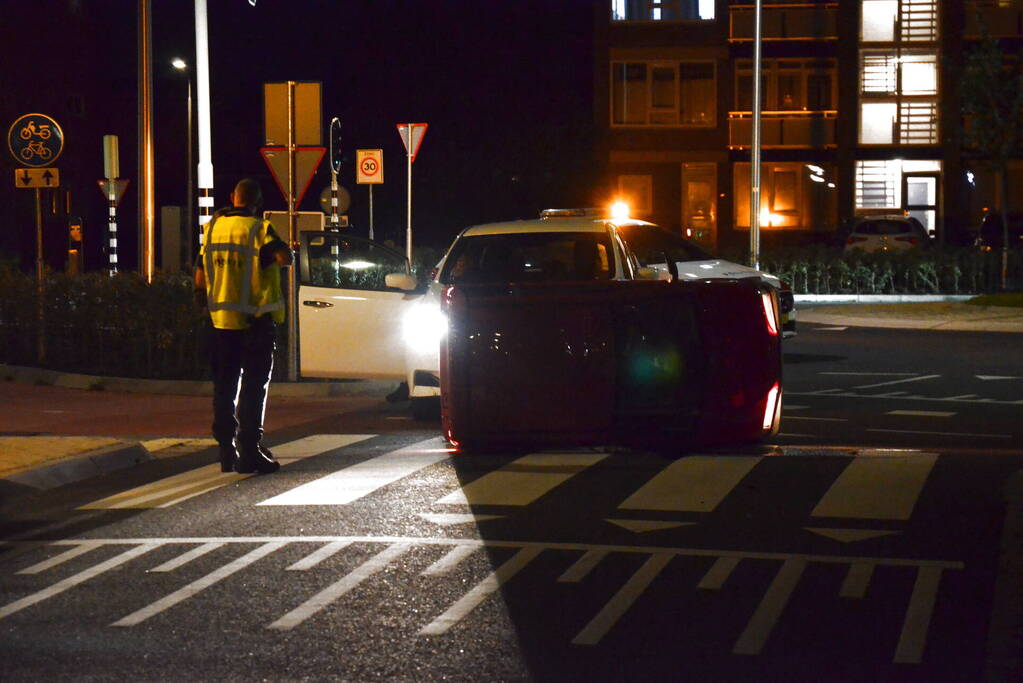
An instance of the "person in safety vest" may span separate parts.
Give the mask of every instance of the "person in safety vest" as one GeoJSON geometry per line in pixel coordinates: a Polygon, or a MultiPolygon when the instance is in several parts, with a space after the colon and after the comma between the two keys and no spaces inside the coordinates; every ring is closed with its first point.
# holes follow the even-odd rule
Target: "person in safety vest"
{"type": "Polygon", "coordinates": [[[275,326],[285,321],[285,305],[280,284],[280,266],[293,264],[293,252],[277,235],[269,221],[258,218],[263,196],[259,184],[252,179],[242,179],[230,195],[233,207],[219,210],[206,226],[195,278],[197,300],[204,300],[212,323],[211,362],[214,388],[213,405],[213,435],[220,446],[221,471],[272,473],[279,469],[279,463],[262,443],[263,422],[275,348],[275,326]]]}

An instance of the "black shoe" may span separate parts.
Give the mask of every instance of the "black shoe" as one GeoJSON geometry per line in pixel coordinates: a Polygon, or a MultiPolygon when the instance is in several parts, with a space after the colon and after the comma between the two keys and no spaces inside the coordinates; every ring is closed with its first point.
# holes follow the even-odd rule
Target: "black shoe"
{"type": "Polygon", "coordinates": [[[257,472],[261,474],[268,474],[276,472],[280,469],[280,463],[275,459],[270,450],[260,443],[256,448],[252,449],[243,448],[234,464],[234,471],[243,474],[248,474],[257,472]]]}
{"type": "Polygon", "coordinates": [[[222,472],[230,472],[234,471],[234,467],[237,457],[237,452],[234,446],[221,446],[219,453],[220,463],[222,472]]]}

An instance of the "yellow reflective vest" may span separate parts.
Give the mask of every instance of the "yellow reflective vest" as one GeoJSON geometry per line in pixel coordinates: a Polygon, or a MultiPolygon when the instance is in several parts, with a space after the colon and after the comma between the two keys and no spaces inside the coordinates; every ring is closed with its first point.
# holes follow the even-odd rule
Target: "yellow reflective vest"
{"type": "Polygon", "coordinates": [[[206,277],[207,304],[214,327],[220,329],[247,329],[254,318],[269,313],[278,325],[284,321],[285,311],[280,282],[280,268],[275,261],[261,269],[259,255],[260,247],[278,239],[269,221],[230,211],[226,214],[217,216],[205,227],[203,244],[200,250],[200,257],[206,277]]]}

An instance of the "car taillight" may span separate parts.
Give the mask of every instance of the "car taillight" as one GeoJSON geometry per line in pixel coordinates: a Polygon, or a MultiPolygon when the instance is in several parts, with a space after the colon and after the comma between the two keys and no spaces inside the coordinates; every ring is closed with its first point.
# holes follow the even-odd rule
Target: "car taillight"
{"type": "Polygon", "coordinates": [[[778,331],[777,316],[774,299],[770,292],[763,292],[761,297],[768,331],[772,336],[778,336],[778,331]]]}
{"type": "Polygon", "coordinates": [[[780,384],[777,381],[768,392],[764,410],[762,425],[764,430],[768,430],[772,429],[774,421],[780,389],[780,384]]]}
{"type": "Polygon", "coordinates": [[[847,240],[847,244],[853,244],[867,241],[867,237],[855,236],[850,236],[847,240]]]}

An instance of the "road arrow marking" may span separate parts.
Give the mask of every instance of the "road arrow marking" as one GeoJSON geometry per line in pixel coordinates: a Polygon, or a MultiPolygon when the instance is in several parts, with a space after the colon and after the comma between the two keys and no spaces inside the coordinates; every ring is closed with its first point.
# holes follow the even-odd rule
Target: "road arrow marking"
{"type": "Polygon", "coordinates": [[[901,534],[901,531],[881,530],[851,529],[826,528],[822,528],[804,527],[807,531],[844,543],[851,543],[889,535],[901,534]]]}
{"type": "Polygon", "coordinates": [[[695,524],[695,522],[676,522],[649,520],[605,519],[609,522],[634,533],[646,533],[652,531],[662,530],[695,524]]]}

